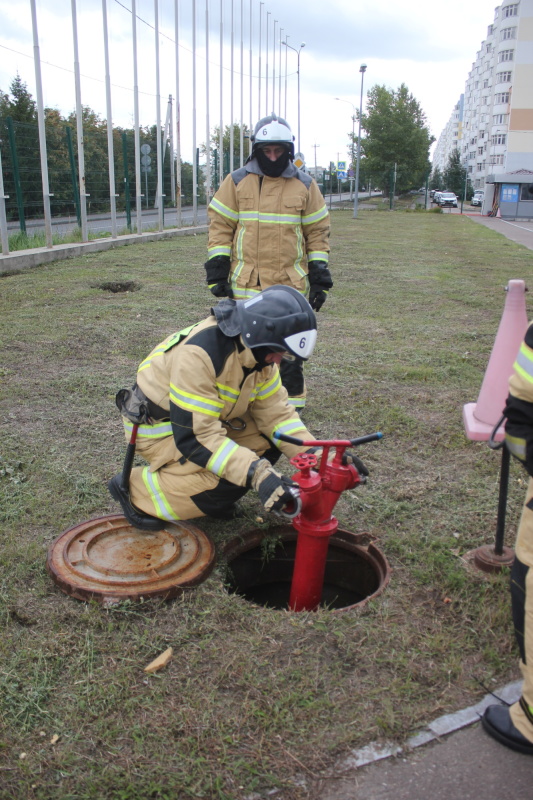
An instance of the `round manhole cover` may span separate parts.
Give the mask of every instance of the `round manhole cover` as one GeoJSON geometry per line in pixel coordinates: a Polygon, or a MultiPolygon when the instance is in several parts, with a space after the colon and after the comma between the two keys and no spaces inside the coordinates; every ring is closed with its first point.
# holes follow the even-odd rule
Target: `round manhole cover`
{"type": "Polygon", "coordinates": [[[95,599],[108,602],[157,596],[168,598],[176,597],[183,589],[196,586],[208,577],[214,565],[214,545],[204,532],[188,522],[168,523],[163,530],[155,532],[143,532],[131,526],[121,514],[86,521],[62,533],[49,548],[46,566],[52,578],[62,591],[80,600],[95,599]]]}

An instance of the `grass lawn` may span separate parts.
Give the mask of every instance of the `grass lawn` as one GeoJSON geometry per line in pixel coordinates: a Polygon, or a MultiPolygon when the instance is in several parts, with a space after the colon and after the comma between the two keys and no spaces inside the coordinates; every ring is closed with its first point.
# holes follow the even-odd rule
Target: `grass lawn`
{"type": "MultiPolygon", "coordinates": [[[[306,422],[317,438],[354,437],[381,429],[385,438],[358,451],[371,471],[367,485],[344,494],[335,511],[342,528],[371,535],[393,568],[391,582],[381,596],[357,611],[294,614],[260,607],[226,591],[223,558],[207,582],[174,601],[125,602],[110,608],[74,600],[58,590],[44,568],[50,542],[71,525],[119,510],[106,491],[106,481],[121,468],[126,444],[113,397],[118,389],[132,384],[139,361],[168,334],[206,316],[213,300],[204,283],[205,234],[86,255],[0,279],[1,392],[0,505],[0,795],[3,800],[154,800],[306,798],[339,757],[355,747],[380,739],[403,741],[433,718],[474,703],[487,691],[519,677],[506,574],[488,575],[471,568],[464,556],[475,547],[495,541],[500,454],[465,438],[461,407],[477,399],[505,302],[504,288],[510,279],[530,280],[533,253],[460,215],[361,210],[355,222],[349,210],[332,212],[331,264],[336,284],[319,316],[319,340],[306,371],[309,395],[306,422]],[[143,667],[170,645],[175,653],[166,670],[148,676],[143,667]],[[132,291],[115,293],[109,289],[129,281],[132,291]]],[[[214,539],[218,552],[229,536],[258,525],[277,526],[277,517],[267,518],[254,494],[244,499],[246,517],[230,524],[204,518],[196,523],[214,539]]],[[[512,547],[526,485],[525,472],[512,463],[505,542],[512,547]]]]}

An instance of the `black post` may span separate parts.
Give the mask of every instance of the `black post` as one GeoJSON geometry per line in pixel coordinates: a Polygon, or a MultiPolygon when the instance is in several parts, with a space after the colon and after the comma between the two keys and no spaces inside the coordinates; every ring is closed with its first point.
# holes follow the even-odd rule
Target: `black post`
{"type": "Polygon", "coordinates": [[[502,450],[502,454],[500,474],[499,499],[495,543],[495,554],[500,557],[503,553],[503,548],[505,525],[506,507],[507,503],[510,462],[510,453],[507,447],[503,445],[502,450]]]}
{"type": "Polygon", "coordinates": [[[68,150],[72,185],[75,205],[76,209],[77,224],[81,229],[81,212],[80,201],[74,155],[72,139],[72,131],[69,125],[65,129],[66,133],[67,145],[68,150]]]}
{"type": "Polygon", "coordinates": [[[13,121],[11,117],[6,117],[6,121],[8,133],[8,137],[11,151],[11,156],[13,168],[13,173],[19,218],[19,226],[22,233],[26,233],[26,227],[21,183],[18,157],[15,139],[13,121]]]}
{"type": "Polygon", "coordinates": [[[125,199],[126,213],[127,227],[131,232],[131,209],[130,192],[128,168],[127,147],[127,134],[123,131],[122,134],[123,167],[124,175],[125,199]]]}

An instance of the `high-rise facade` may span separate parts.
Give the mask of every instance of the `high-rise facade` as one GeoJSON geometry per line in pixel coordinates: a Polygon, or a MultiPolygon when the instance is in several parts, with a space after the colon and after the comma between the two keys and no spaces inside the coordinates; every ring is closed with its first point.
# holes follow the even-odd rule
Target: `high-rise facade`
{"type": "Polygon", "coordinates": [[[442,171],[446,168],[450,154],[457,147],[474,190],[484,188],[487,177],[524,170],[533,171],[533,0],[521,0],[517,2],[505,2],[495,8],[494,22],[488,26],[487,37],[482,43],[467,79],[464,91],[437,143],[433,159],[433,168],[442,171]]]}

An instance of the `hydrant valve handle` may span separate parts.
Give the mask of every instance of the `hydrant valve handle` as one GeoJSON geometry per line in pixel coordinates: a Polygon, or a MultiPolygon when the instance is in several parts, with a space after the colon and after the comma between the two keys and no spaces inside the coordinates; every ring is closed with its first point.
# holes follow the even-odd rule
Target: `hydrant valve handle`
{"type": "Polygon", "coordinates": [[[363,444],[373,441],[379,440],[384,437],[382,432],[376,432],[362,437],[356,438],[351,440],[350,444],[353,446],[357,446],[363,444]]]}
{"type": "Polygon", "coordinates": [[[276,431],[273,435],[275,439],[300,446],[321,447],[345,447],[356,446],[383,438],[383,433],[378,432],[349,440],[321,440],[305,441],[276,431]]]}

